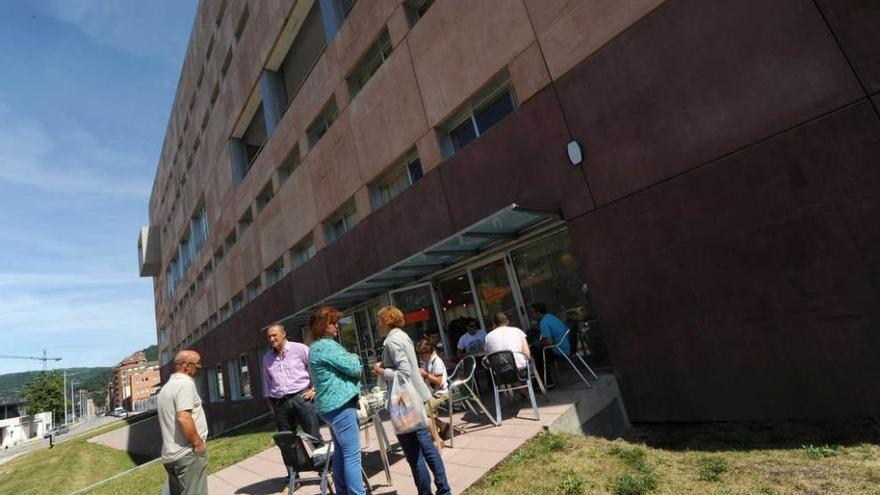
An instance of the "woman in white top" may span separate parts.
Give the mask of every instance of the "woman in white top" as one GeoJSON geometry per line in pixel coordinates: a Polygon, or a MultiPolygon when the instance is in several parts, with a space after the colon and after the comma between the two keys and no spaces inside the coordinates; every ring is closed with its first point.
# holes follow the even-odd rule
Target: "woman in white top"
{"type": "Polygon", "coordinates": [[[434,345],[430,339],[420,339],[416,344],[421,376],[432,391],[432,398],[425,402],[426,413],[430,420],[429,429],[432,439],[437,447],[443,449],[443,443],[440,432],[444,433],[450,424],[441,421],[437,416],[437,409],[448,400],[448,378],[445,364],[441,358],[436,354],[434,345]]]}

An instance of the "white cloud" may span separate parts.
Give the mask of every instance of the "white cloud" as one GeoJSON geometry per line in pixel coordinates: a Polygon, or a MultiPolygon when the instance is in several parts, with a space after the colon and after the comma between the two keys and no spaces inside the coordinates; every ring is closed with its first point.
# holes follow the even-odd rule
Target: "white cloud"
{"type": "Polygon", "coordinates": [[[196,1],[190,0],[111,0],[46,0],[44,7],[48,14],[59,20],[75,27],[97,43],[133,54],[159,60],[176,65],[180,64],[191,24],[196,1]],[[181,5],[185,5],[190,9],[185,18],[181,17],[181,5]],[[168,29],[168,24],[181,24],[181,29],[172,31],[168,29]]]}
{"type": "Polygon", "coordinates": [[[133,269],[131,274],[116,273],[112,274],[90,273],[16,273],[12,272],[0,273],[0,288],[43,288],[50,287],[54,289],[63,288],[78,288],[92,286],[108,286],[132,284],[139,280],[133,269]]]}
{"type": "Polygon", "coordinates": [[[0,182],[31,186],[56,193],[134,196],[144,198],[150,196],[151,182],[145,178],[140,179],[118,173],[122,169],[149,170],[148,162],[142,157],[126,154],[103,145],[98,138],[79,125],[52,116],[53,128],[49,131],[45,125],[16,115],[7,108],[4,117],[0,122],[0,182]]]}

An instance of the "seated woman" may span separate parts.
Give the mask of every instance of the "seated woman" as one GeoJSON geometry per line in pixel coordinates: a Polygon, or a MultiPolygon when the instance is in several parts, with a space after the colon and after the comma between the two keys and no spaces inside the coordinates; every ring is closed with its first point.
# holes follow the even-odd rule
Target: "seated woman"
{"type": "Polygon", "coordinates": [[[421,375],[425,382],[431,389],[433,397],[425,403],[426,413],[431,423],[429,427],[434,444],[440,449],[444,447],[441,435],[450,425],[439,420],[437,413],[438,408],[448,400],[448,379],[446,366],[442,359],[437,355],[434,345],[430,339],[420,339],[416,345],[421,375]]]}

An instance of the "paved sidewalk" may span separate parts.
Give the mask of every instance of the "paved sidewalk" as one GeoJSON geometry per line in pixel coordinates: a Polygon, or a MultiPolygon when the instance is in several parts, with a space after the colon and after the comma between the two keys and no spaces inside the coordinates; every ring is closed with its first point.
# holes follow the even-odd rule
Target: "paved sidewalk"
{"type": "MultiPolygon", "coordinates": [[[[446,447],[442,452],[448,478],[454,493],[461,493],[527,440],[550,426],[576,402],[608,384],[613,378],[600,376],[600,382],[588,391],[580,381],[549,392],[546,399],[539,398],[540,421],[532,420],[532,410],[527,400],[514,401],[502,399],[503,424],[496,428],[483,417],[474,417],[470,413],[461,421],[462,413],[456,414],[456,424],[465,430],[454,437],[454,448],[446,447]]],[[[274,447],[214,474],[209,477],[209,492],[213,495],[230,495],[234,494],[265,495],[285,493],[286,472],[279,450],[274,447]]],[[[399,450],[389,453],[393,486],[388,486],[379,456],[375,430],[370,428],[366,445],[361,435],[364,454],[364,466],[376,495],[408,495],[417,493],[409,467],[399,450]]],[[[320,493],[318,483],[313,483],[298,487],[296,494],[311,495],[320,493]]],[[[385,420],[384,425],[393,449],[397,446],[396,437],[389,422],[385,420]]],[[[489,397],[483,402],[494,414],[494,401],[489,397]]],[[[325,427],[322,431],[326,439],[331,437],[325,427]]]]}

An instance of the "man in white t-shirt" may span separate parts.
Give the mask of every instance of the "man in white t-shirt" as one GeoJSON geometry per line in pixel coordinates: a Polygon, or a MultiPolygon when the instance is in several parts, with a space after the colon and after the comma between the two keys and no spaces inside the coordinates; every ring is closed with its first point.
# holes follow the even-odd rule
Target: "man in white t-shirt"
{"type": "Polygon", "coordinates": [[[485,350],[487,354],[505,350],[513,352],[517,368],[523,371],[527,366],[531,356],[525,333],[520,328],[509,326],[509,320],[505,313],[499,311],[494,317],[495,328],[485,337],[485,350]]]}
{"type": "Polygon", "coordinates": [[[208,435],[208,428],[200,396],[193,378],[201,367],[201,357],[196,351],[181,351],[174,357],[175,371],[158,394],[157,411],[162,440],[162,462],[168,474],[171,495],[202,495],[208,493],[207,482],[207,455],[205,441],[208,435]]]}
{"type": "Polygon", "coordinates": [[[459,339],[457,346],[457,355],[458,359],[462,359],[465,355],[479,352],[483,350],[485,340],[487,335],[485,330],[478,328],[477,320],[470,318],[466,324],[466,332],[459,339]]]}

